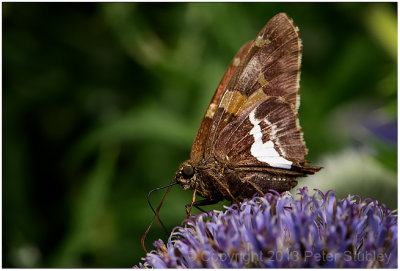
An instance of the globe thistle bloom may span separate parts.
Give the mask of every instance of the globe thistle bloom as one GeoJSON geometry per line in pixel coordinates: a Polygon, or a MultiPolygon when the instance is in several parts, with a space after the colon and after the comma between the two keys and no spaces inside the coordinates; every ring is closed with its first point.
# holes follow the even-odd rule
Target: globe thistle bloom
{"type": "Polygon", "coordinates": [[[161,239],[154,242],[155,249],[146,255],[144,264],[140,264],[139,267],[169,268],[249,268],[254,267],[269,268],[310,267],[371,268],[376,267],[397,268],[397,214],[371,199],[362,199],[356,195],[336,200],[334,191],[330,190],[325,194],[319,191],[310,196],[306,188],[300,188],[298,200],[289,191],[282,194],[271,192],[262,197],[255,196],[250,200],[245,199],[238,208],[235,204],[223,211],[212,211],[194,216],[184,221],[184,225],[174,229],[166,245],[161,239]]]}

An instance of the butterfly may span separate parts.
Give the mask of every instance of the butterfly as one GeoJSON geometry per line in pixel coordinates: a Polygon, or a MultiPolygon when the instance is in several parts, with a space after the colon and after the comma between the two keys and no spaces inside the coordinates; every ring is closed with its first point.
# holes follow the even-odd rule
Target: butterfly
{"type": "Polygon", "coordinates": [[[304,177],[319,171],[322,167],[308,166],[304,157],[308,153],[298,119],[301,54],[302,45],[297,28],[289,17],[284,13],[279,13],[272,18],[259,33],[255,39],[244,44],[234,57],[217,88],[205,113],[194,141],[189,159],[181,164],[174,177],[174,181],[182,186],[185,190],[190,189],[194,191],[191,204],[186,205],[188,214],[193,206],[198,207],[216,203],[225,199],[239,203],[240,199],[251,197],[255,194],[263,195],[271,189],[281,192],[289,190],[297,185],[296,177],[304,177]],[[195,195],[203,196],[203,200],[195,201],[195,195]]]}

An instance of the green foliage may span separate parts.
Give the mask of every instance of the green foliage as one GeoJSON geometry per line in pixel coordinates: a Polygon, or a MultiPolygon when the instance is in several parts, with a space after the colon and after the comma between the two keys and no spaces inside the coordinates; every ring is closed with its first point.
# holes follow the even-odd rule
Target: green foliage
{"type": "MultiPolygon", "coordinates": [[[[397,196],[396,174],[397,170],[397,3],[118,3],[3,3],[3,263],[5,267],[129,267],[137,263],[144,254],[139,241],[153,215],[145,199],[149,190],[169,183],[179,163],[188,158],[191,145],[207,105],[230,60],[243,43],[253,38],[267,21],[278,12],[286,12],[299,27],[303,43],[300,120],[310,154],[307,159],[326,169],[309,181],[303,180],[299,185],[337,190],[339,194],[360,194],[373,197],[395,208],[397,196]]],[[[163,222],[171,229],[185,217],[184,204],[191,200],[191,193],[175,186],[161,211],[163,222]]],[[[154,225],[147,239],[147,247],[153,240],[166,235],[154,225]]],[[[152,198],[154,206],[161,200],[162,191],[152,198]]],[[[209,208],[220,208],[222,203],[209,208]]]]}

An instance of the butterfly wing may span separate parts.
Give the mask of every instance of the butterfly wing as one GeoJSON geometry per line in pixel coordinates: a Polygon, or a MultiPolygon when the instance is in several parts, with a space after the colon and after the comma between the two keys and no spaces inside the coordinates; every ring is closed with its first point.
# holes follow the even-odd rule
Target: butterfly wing
{"type": "Polygon", "coordinates": [[[215,112],[223,94],[227,86],[230,81],[232,76],[246,56],[249,48],[253,42],[249,41],[240,49],[232,60],[228,68],[218,86],[217,90],[216,90],[204,115],[196,136],[191,150],[191,160],[197,162],[201,160],[204,157],[205,143],[210,131],[211,123],[212,123],[215,112]]]}
{"type": "Polygon", "coordinates": [[[301,51],[301,41],[298,34],[298,29],[286,14],[281,13],[273,17],[261,31],[251,45],[241,64],[233,73],[220,100],[209,129],[205,152],[205,157],[215,157],[233,166],[258,166],[297,170],[305,166],[304,157],[307,153],[300,126],[298,125],[297,112],[299,104],[299,86],[301,51]]]}
{"type": "Polygon", "coordinates": [[[255,104],[251,107],[247,109],[234,121],[225,127],[221,133],[216,143],[215,154],[219,159],[223,159],[231,165],[236,167],[245,166],[260,166],[278,168],[299,171],[305,166],[305,162],[304,157],[307,152],[306,146],[302,138],[301,130],[297,123],[297,117],[290,105],[277,97],[270,97],[255,104]]]}

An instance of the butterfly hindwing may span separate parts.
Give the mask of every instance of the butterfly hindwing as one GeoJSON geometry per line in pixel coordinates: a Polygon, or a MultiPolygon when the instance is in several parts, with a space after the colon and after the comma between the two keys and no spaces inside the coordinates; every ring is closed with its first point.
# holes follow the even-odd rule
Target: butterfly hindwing
{"type": "Polygon", "coordinates": [[[219,159],[223,159],[233,166],[267,166],[276,168],[289,169],[298,168],[304,165],[304,157],[307,152],[300,129],[297,124],[297,117],[288,103],[276,97],[270,97],[254,105],[243,112],[238,119],[226,126],[220,135],[216,145],[215,153],[219,159]]]}

